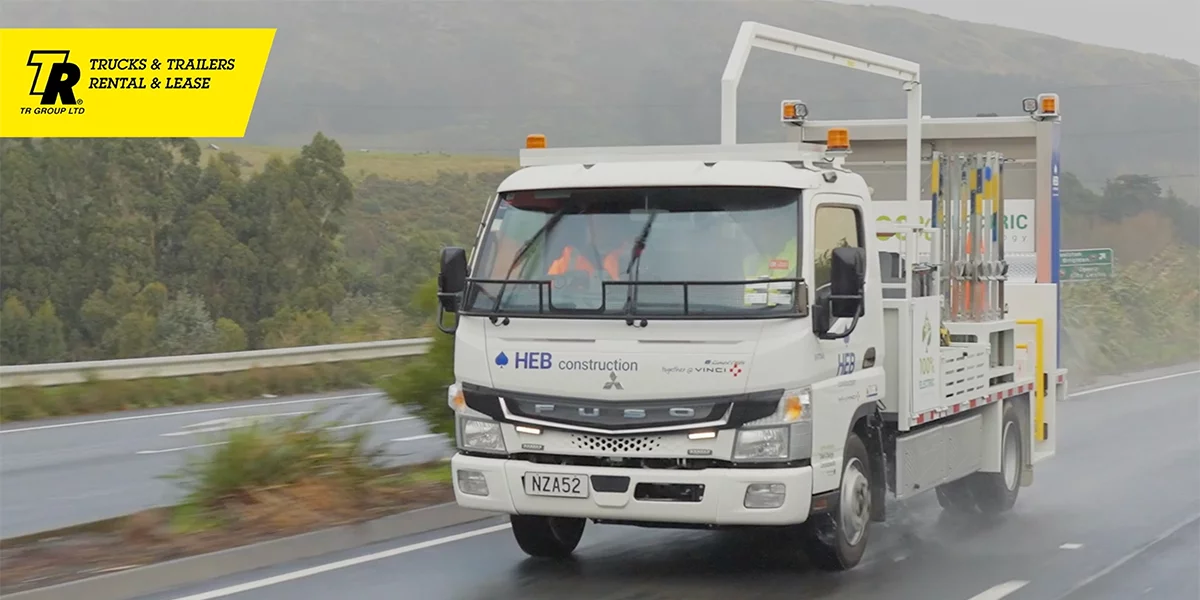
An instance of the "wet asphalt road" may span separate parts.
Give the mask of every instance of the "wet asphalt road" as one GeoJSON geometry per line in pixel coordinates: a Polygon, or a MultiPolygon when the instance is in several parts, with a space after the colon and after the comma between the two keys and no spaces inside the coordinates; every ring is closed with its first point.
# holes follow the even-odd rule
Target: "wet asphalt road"
{"type": "Polygon", "coordinates": [[[252,400],[244,402],[122,412],[73,418],[10,423],[0,429],[0,537],[4,538],[113,517],[173,502],[182,493],[172,482],[161,478],[177,470],[189,455],[208,451],[228,430],[258,421],[295,418],[307,412],[319,411],[320,418],[336,421],[347,430],[368,427],[370,444],[383,444],[395,462],[411,462],[436,459],[451,454],[450,446],[440,438],[424,437],[428,433],[422,421],[407,414],[375,390],[358,390],[252,400]]]}
{"type": "Polygon", "coordinates": [[[357,550],[226,578],[144,599],[149,600],[311,600],[350,597],[360,600],[494,600],[577,599],[600,600],[736,599],[905,600],[1113,600],[1134,598],[1192,600],[1200,596],[1200,373],[1077,396],[1061,405],[1059,455],[1037,468],[1035,486],[1023,489],[1015,511],[993,522],[945,518],[929,495],[893,507],[889,523],[875,526],[867,556],[859,567],[847,573],[826,574],[782,557],[781,548],[745,534],[666,531],[590,524],[573,563],[549,564],[525,558],[515,544],[503,518],[413,536],[357,550]]]}

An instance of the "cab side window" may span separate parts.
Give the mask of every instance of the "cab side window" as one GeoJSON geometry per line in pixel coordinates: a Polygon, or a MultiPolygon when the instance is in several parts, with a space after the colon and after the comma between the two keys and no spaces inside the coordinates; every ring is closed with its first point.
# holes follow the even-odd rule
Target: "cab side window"
{"type": "Polygon", "coordinates": [[[862,222],[860,210],[853,207],[833,205],[822,205],[817,207],[814,222],[814,255],[815,263],[813,289],[818,289],[830,283],[830,265],[833,249],[840,246],[862,247],[862,222]]]}

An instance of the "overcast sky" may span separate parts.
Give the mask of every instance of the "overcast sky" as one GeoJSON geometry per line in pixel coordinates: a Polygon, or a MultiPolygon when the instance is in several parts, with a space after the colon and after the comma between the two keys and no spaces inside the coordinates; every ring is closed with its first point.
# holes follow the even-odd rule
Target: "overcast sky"
{"type": "Polygon", "coordinates": [[[1077,41],[1158,54],[1184,59],[1200,66],[1200,0],[830,0],[849,4],[897,6],[957,19],[1006,26],[1053,35],[1077,41]]]}

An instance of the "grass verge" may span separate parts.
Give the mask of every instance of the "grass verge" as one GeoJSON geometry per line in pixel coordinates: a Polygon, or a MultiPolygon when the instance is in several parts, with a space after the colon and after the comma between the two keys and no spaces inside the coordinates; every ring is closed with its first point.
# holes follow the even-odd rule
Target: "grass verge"
{"type": "Polygon", "coordinates": [[[379,450],[366,446],[364,432],[343,434],[306,416],[280,423],[255,425],[226,434],[223,446],[194,456],[174,475],[187,494],[178,506],[145,511],[88,527],[67,528],[51,537],[40,535],[5,541],[0,550],[0,595],[79,579],[371,519],[453,500],[449,464],[441,462],[410,466],[387,466],[379,450]]]}
{"type": "Polygon", "coordinates": [[[20,387],[0,390],[0,422],[24,421],[45,418],[94,414],[127,410],[198,404],[249,399],[266,394],[285,395],[374,386],[382,379],[400,369],[409,358],[397,358],[368,361],[332,363],[250,370],[236,372],[182,377],[93,382],[46,387],[20,387]]]}
{"type": "Polygon", "coordinates": [[[1071,383],[1074,388],[1088,383],[1100,377],[1191,363],[1200,358],[1200,277],[1195,268],[1200,252],[1182,245],[1169,247],[1150,259],[1117,267],[1112,278],[1098,281],[1070,283],[1062,287],[1063,323],[1067,336],[1062,357],[1071,371],[1071,383]]]}

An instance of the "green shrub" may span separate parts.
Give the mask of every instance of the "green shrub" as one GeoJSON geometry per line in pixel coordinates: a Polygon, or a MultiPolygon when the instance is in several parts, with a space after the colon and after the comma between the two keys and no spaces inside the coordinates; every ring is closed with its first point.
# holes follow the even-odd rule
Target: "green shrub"
{"type": "MultiPolygon", "coordinates": [[[[430,324],[425,328],[432,331],[433,341],[429,352],[423,356],[417,357],[394,374],[382,380],[380,385],[393,401],[424,420],[432,432],[452,437],[454,433],[454,415],[447,403],[446,389],[454,382],[454,337],[438,331],[430,324]]],[[[426,314],[436,314],[436,279],[431,279],[421,286],[414,295],[413,306],[414,312],[426,314]]]]}
{"type": "Polygon", "coordinates": [[[294,484],[305,479],[334,480],[341,488],[356,489],[383,473],[380,450],[368,448],[365,442],[368,430],[360,429],[341,434],[326,426],[318,426],[311,421],[315,415],[307,415],[274,424],[256,424],[230,431],[212,451],[192,456],[180,470],[169,477],[179,482],[186,494],[183,504],[209,511],[221,509],[227,502],[245,500],[255,491],[294,484]]]}
{"type": "Polygon", "coordinates": [[[452,336],[437,332],[429,353],[412,361],[395,374],[383,380],[380,386],[394,401],[425,421],[432,432],[454,437],[454,415],[447,403],[446,389],[454,380],[453,367],[454,341],[452,336]]]}

